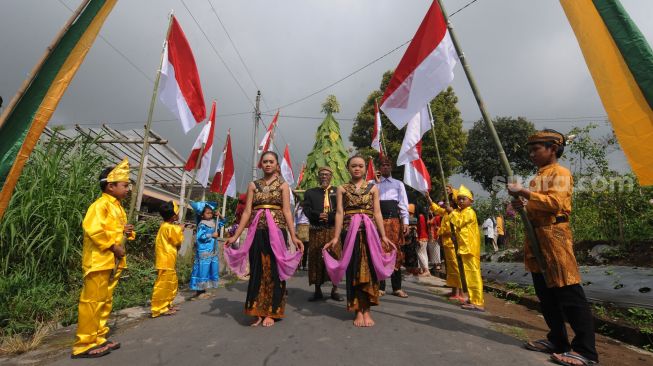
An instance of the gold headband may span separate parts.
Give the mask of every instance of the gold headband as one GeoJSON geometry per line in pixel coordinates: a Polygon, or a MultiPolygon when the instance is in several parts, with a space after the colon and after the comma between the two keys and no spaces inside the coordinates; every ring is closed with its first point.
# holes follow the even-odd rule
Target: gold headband
{"type": "Polygon", "coordinates": [[[538,132],[528,137],[528,141],[527,144],[544,143],[548,142],[556,144],[562,146],[564,142],[564,138],[562,134],[554,132],[546,131],[538,131],[538,132]]]}

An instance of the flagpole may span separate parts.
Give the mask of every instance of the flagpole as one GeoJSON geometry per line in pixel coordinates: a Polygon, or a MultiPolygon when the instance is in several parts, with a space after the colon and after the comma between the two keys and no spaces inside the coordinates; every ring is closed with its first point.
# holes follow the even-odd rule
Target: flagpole
{"type": "MultiPolygon", "coordinates": [[[[384,134],[382,128],[382,121],[379,122],[381,122],[379,127],[380,145],[380,153],[385,156],[387,156],[387,151],[388,150],[384,151],[384,147],[386,147],[386,143],[384,134]]],[[[375,99],[376,105],[378,108],[378,98],[375,99]]],[[[379,119],[380,117],[380,108],[379,110],[379,119]]],[[[375,121],[376,119],[376,110],[375,112],[375,121]]]]}
{"type": "MultiPolygon", "coordinates": [[[[221,215],[224,221],[224,219],[226,214],[226,210],[227,196],[225,192],[223,195],[222,209],[221,214],[221,215]]],[[[223,239],[224,237],[224,225],[220,230],[220,235],[223,239]]],[[[222,188],[221,189],[222,191],[222,188]]]]}
{"type": "Polygon", "coordinates": [[[148,113],[148,117],[144,132],[144,139],[137,176],[135,191],[132,191],[129,209],[128,212],[128,222],[134,221],[134,216],[137,204],[140,205],[144,183],[143,175],[146,169],[146,160],[149,150],[149,136],[151,128],[153,113],[158,93],[158,89],[163,62],[164,52],[171,29],[173,18],[173,12],[171,11],[169,15],[169,22],[163,48],[162,46],[160,66],[157,71],[150,105],[148,113]]]}
{"type": "MultiPolygon", "coordinates": [[[[439,149],[437,137],[434,125],[434,121],[433,117],[430,103],[428,103],[428,108],[431,126],[432,135],[433,135],[435,149],[438,162],[440,175],[443,186],[444,196],[445,202],[447,207],[450,207],[450,203],[448,194],[446,190],[447,180],[444,173],[442,161],[439,149]]],[[[457,239],[454,228],[453,223],[450,223],[451,232],[451,236],[456,256],[456,261],[458,265],[462,287],[464,292],[467,292],[467,285],[463,262],[461,257],[458,253],[458,244],[457,239]]]]}
{"type": "MultiPolygon", "coordinates": [[[[437,0],[440,7],[448,29],[451,38],[462,66],[478,105],[484,122],[498,153],[500,162],[504,172],[508,178],[508,182],[514,182],[515,180],[513,172],[494,126],[482,100],[480,92],[477,87],[469,65],[456,36],[454,30],[444,7],[442,0],[437,0]]],[[[537,237],[536,236],[532,224],[528,218],[526,211],[523,207],[518,210],[527,232],[531,248],[541,271],[546,281],[547,275],[547,267],[542,255],[537,237]]]]}
{"type": "MultiPolygon", "coordinates": [[[[190,185],[188,188],[184,202],[190,202],[190,199],[194,183],[196,179],[197,172],[204,154],[205,145],[203,142],[202,144],[199,152],[198,161],[196,161],[195,168],[193,169],[193,173],[190,181],[190,185]]],[[[183,210],[181,214],[180,221],[182,224],[185,218],[186,210],[183,210]]]]}
{"type": "Polygon", "coordinates": [[[260,90],[257,92],[255,108],[253,118],[254,122],[253,137],[253,142],[252,165],[252,181],[256,180],[257,174],[258,161],[256,160],[258,147],[257,142],[257,135],[260,116],[260,102],[261,94],[260,90]]]}

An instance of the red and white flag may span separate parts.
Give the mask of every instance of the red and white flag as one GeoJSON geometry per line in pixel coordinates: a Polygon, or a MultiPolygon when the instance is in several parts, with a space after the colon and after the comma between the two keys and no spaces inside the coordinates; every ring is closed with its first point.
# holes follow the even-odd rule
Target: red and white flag
{"type": "Polygon", "coordinates": [[[161,101],[179,119],[185,134],[206,118],[206,108],[198,71],[192,51],[183,31],[173,15],[171,27],[164,49],[158,94],[161,101]]]}
{"type": "Polygon", "coordinates": [[[297,183],[297,185],[298,187],[301,183],[303,179],[304,175],[305,167],[306,169],[306,165],[304,162],[300,171],[297,183]]]}
{"type": "Polygon", "coordinates": [[[286,145],[282,161],[280,167],[282,175],[285,181],[290,185],[294,184],[295,180],[294,175],[292,168],[291,157],[290,158],[289,147],[287,143],[286,145]]]}
{"type": "Polygon", "coordinates": [[[374,166],[374,162],[372,158],[370,157],[368,164],[367,171],[366,179],[369,183],[369,181],[374,181],[376,178],[376,174],[374,166]]]}
{"type": "Polygon", "coordinates": [[[395,71],[386,89],[381,102],[381,109],[397,128],[401,128],[407,124],[409,120],[451,83],[454,77],[453,71],[458,59],[453,43],[451,39],[442,13],[437,1],[433,1],[431,6],[395,71]]]}
{"type": "Polygon", "coordinates": [[[378,151],[381,156],[383,155],[383,150],[381,140],[381,133],[382,129],[380,112],[378,104],[375,99],[375,118],[373,131],[372,136],[372,140],[371,147],[378,151]]]}
{"type": "Polygon", "coordinates": [[[428,171],[421,157],[421,141],[415,146],[418,154],[418,159],[412,161],[408,164],[405,165],[404,178],[404,183],[418,191],[424,193],[429,192],[431,188],[431,179],[428,171]]]}
{"type": "Polygon", "coordinates": [[[187,171],[191,171],[197,167],[196,179],[202,186],[206,187],[208,182],[211,161],[215,122],[216,106],[216,102],[213,101],[210,117],[194,143],[191,153],[185,165],[184,169],[187,171]],[[202,155],[200,158],[200,151],[204,144],[204,150],[202,155]]]}
{"type": "Polygon", "coordinates": [[[416,148],[417,144],[421,141],[422,136],[431,128],[431,120],[428,105],[425,105],[422,109],[409,120],[396,163],[398,166],[406,164],[418,159],[420,156],[416,148]]]}
{"type": "Polygon", "coordinates": [[[233,198],[237,198],[236,184],[235,169],[231,144],[230,130],[227,135],[226,143],[217,165],[216,171],[210,189],[210,191],[219,193],[233,198]]]}
{"type": "Polygon", "coordinates": [[[269,150],[274,134],[274,129],[276,126],[278,120],[279,112],[280,111],[277,111],[264,136],[260,143],[258,149],[258,153],[260,154],[261,153],[269,150]]]}

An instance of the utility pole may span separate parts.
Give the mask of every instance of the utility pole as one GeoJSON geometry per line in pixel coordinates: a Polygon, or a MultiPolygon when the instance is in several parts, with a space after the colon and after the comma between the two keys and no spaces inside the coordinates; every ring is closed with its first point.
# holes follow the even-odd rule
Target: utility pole
{"type": "Polygon", "coordinates": [[[253,141],[252,164],[252,181],[256,180],[257,176],[257,168],[258,164],[257,157],[257,151],[258,147],[257,142],[258,123],[260,119],[260,104],[261,94],[260,89],[257,93],[254,113],[253,116],[254,127],[253,132],[253,141]]]}

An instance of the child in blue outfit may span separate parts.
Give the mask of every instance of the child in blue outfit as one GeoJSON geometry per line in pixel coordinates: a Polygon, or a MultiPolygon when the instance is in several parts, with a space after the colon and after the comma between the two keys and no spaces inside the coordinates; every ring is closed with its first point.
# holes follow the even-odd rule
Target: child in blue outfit
{"type": "Polygon", "coordinates": [[[191,204],[196,212],[197,218],[197,232],[195,238],[195,258],[190,283],[190,289],[196,291],[196,298],[203,299],[210,297],[206,292],[207,289],[218,287],[219,273],[219,247],[216,239],[219,235],[219,227],[214,219],[214,214],[215,204],[211,202],[192,202],[191,204]]]}

